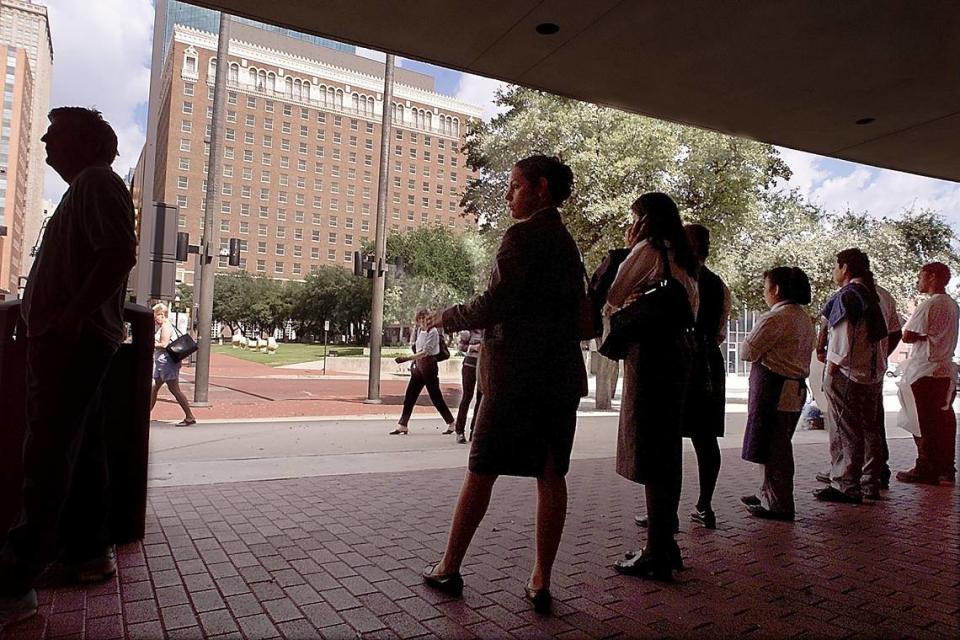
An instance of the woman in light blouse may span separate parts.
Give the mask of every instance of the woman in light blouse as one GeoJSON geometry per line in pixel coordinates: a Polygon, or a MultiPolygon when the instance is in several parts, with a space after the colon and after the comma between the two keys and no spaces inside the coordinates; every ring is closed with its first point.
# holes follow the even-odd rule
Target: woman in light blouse
{"type": "Polygon", "coordinates": [[[811,301],[811,290],[808,277],[801,269],[794,267],[778,267],[764,273],[764,298],[771,310],[762,315],[742,346],[741,359],[752,362],[748,404],[748,417],[741,457],[763,466],[763,482],[758,495],[745,496],[741,499],[751,514],[761,518],[792,521],[795,513],[793,493],[794,462],[791,442],[806,396],[806,383],[816,336],[810,316],[805,308],[811,301]]]}
{"type": "Polygon", "coordinates": [[[411,362],[411,377],[406,390],[402,413],[395,430],[391,431],[390,435],[408,435],[408,423],[415,405],[423,388],[427,388],[431,401],[443,419],[450,434],[454,431],[454,419],[443,397],[438,376],[438,367],[436,357],[440,351],[440,336],[438,330],[427,328],[427,321],[430,315],[429,310],[421,309],[416,312],[416,323],[419,329],[414,346],[414,354],[410,356],[402,356],[395,359],[397,363],[411,362]]]}
{"type": "Polygon", "coordinates": [[[605,311],[608,315],[631,302],[633,297],[648,290],[665,276],[665,267],[669,267],[669,275],[680,283],[686,291],[691,313],[687,327],[679,318],[675,326],[650,335],[638,335],[629,347],[624,362],[624,390],[619,426],[616,472],[627,479],[644,485],[648,518],[647,540],[644,550],[631,552],[614,566],[622,574],[670,579],[673,571],[682,567],[679,549],[674,539],[681,488],[682,454],[681,432],[691,366],[692,326],[698,308],[697,261],[690,248],[676,205],[668,195],[661,193],[646,193],[636,200],[632,207],[635,221],[628,236],[632,249],[620,268],[608,294],[605,311]]]}

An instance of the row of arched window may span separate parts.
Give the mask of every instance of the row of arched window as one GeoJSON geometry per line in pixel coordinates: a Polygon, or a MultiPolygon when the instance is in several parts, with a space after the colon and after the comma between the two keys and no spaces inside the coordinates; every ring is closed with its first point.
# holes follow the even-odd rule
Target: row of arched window
{"type": "MultiPolygon", "coordinates": [[[[344,93],[342,89],[322,84],[314,85],[309,81],[289,76],[285,76],[281,91],[277,81],[277,76],[274,72],[254,67],[248,67],[245,82],[259,91],[271,93],[279,92],[294,100],[319,103],[320,106],[335,109],[344,109],[344,93]]],[[[442,134],[459,137],[460,131],[460,122],[458,118],[441,114],[435,116],[431,111],[416,107],[407,107],[395,102],[392,106],[392,119],[396,123],[427,131],[438,131],[442,134]]],[[[375,97],[353,92],[350,97],[350,106],[355,112],[372,117],[375,112],[375,97]]],[[[231,62],[228,71],[228,83],[241,84],[241,69],[239,63],[231,62]]],[[[196,69],[196,59],[189,53],[185,58],[185,69],[196,69]]],[[[211,58],[208,67],[208,77],[213,78],[216,72],[217,58],[211,58]]]]}
{"type": "Polygon", "coordinates": [[[427,131],[438,130],[442,134],[454,136],[459,136],[460,128],[460,123],[458,118],[440,114],[435,117],[431,111],[415,107],[408,108],[401,104],[394,103],[392,107],[392,118],[395,123],[403,124],[427,131]]]}

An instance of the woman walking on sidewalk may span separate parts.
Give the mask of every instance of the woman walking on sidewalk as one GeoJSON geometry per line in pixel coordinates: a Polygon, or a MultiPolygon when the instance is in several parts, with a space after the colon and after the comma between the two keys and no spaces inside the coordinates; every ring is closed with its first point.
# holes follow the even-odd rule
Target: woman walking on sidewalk
{"type": "Polygon", "coordinates": [[[455,425],[453,417],[443,397],[439,382],[437,358],[441,351],[440,336],[436,328],[427,328],[427,320],[430,314],[426,309],[419,309],[416,314],[416,324],[419,329],[413,346],[415,355],[398,357],[394,360],[398,363],[411,362],[411,377],[405,393],[402,413],[395,430],[391,431],[390,435],[408,435],[408,423],[423,387],[427,388],[431,401],[443,419],[447,427],[446,433],[453,433],[455,425]]]}
{"type": "Polygon", "coordinates": [[[771,310],[762,315],[742,346],[741,358],[752,363],[750,378],[747,422],[743,445],[742,458],[763,466],[763,482],[758,495],[745,496],[741,499],[751,514],[759,518],[793,521],[795,512],[793,490],[794,462],[791,442],[806,398],[806,379],[809,375],[810,363],[816,337],[811,318],[804,307],[811,302],[811,287],[806,273],[795,267],[778,267],[765,273],[763,295],[771,310]]]}
{"type": "Polygon", "coordinates": [[[174,360],[166,350],[173,338],[174,329],[168,318],[169,313],[168,308],[165,304],[159,303],[152,306],[156,328],[154,350],[154,383],[151,400],[151,411],[156,403],[160,389],[165,383],[185,414],[184,419],[175,426],[183,427],[193,425],[196,421],[188,401],[179,386],[180,362],[174,360]]]}
{"type": "Polygon", "coordinates": [[[456,439],[458,444],[467,444],[465,433],[466,421],[470,405],[476,390],[476,403],[470,429],[470,438],[472,439],[473,430],[476,423],[476,418],[482,398],[482,393],[477,387],[477,367],[481,349],[482,331],[472,330],[465,330],[460,332],[460,349],[465,355],[461,366],[462,388],[462,395],[456,421],[456,439]]]}

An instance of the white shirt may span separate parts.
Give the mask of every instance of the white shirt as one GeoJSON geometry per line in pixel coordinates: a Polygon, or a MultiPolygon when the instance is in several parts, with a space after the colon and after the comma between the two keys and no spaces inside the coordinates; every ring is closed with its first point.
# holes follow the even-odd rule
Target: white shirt
{"type": "MultiPolygon", "coordinates": [[[[867,335],[867,323],[863,321],[852,324],[845,318],[831,329],[827,357],[828,362],[836,364],[845,376],[858,383],[869,384],[882,381],[887,366],[888,338],[871,343],[867,335]]],[[[900,330],[900,321],[892,295],[880,286],[876,286],[880,308],[886,324],[888,334],[900,330]]],[[[863,278],[854,278],[850,282],[864,284],[863,278]]]]}
{"type": "Polygon", "coordinates": [[[439,344],[439,332],[434,328],[427,331],[419,331],[416,338],[415,345],[415,352],[434,356],[439,354],[440,349],[439,344]]]}
{"type": "Polygon", "coordinates": [[[814,348],[815,334],[811,318],[803,305],[787,301],[777,302],[768,312],[761,315],[753,329],[744,342],[741,349],[741,359],[761,364],[777,374],[792,379],[806,378],[809,374],[811,357],[814,348]]]}
{"type": "Polygon", "coordinates": [[[960,308],[951,296],[944,294],[934,294],[920,304],[903,329],[925,336],[927,339],[914,342],[907,361],[913,366],[924,366],[928,377],[950,377],[953,373],[952,358],[958,342],[958,323],[960,323],[960,308]]]}

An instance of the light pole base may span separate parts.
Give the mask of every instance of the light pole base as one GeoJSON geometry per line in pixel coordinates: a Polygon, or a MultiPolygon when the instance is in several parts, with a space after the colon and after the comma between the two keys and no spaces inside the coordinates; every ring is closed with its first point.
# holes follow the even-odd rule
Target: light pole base
{"type": "Polygon", "coordinates": [[[191,408],[209,408],[213,406],[212,402],[206,401],[199,402],[194,400],[191,404],[191,408]]]}
{"type": "Polygon", "coordinates": [[[363,400],[364,405],[365,404],[381,404],[383,403],[382,399],[378,398],[368,398],[363,400]]]}

